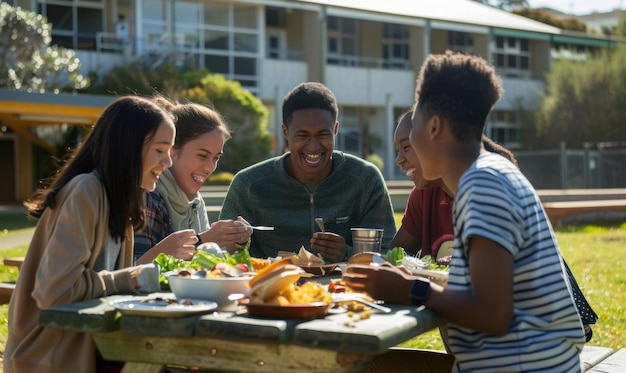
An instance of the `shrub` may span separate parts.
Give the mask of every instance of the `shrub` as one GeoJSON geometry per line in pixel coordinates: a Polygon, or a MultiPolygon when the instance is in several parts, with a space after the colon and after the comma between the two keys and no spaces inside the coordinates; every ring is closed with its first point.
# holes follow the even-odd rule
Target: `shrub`
{"type": "Polygon", "coordinates": [[[205,185],[230,185],[234,176],[232,173],[228,172],[218,172],[210,175],[208,179],[205,181],[205,185]]]}
{"type": "Polygon", "coordinates": [[[366,156],[366,160],[374,164],[382,173],[384,166],[384,162],[382,158],[379,155],[372,153],[366,156]]]}

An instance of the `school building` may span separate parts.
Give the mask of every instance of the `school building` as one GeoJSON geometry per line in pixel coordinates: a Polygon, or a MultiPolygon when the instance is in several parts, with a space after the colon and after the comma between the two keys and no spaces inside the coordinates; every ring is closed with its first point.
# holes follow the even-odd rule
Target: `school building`
{"type": "MultiPolygon", "coordinates": [[[[448,49],[472,52],[489,60],[503,78],[505,97],[496,107],[488,122],[487,134],[510,149],[519,149],[522,126],[519,109],[532,109],[543,86],[543,79],[556,58],[584,58],[585,53],[615,47],[616,41],[603,37],[569,32],[469,0],[409,1],[405,0],[89,0],[8,0],[10,4],[44,14],[52,25],[52,43],[76,50],[85,74],[96,70],[101,76],[112,67],[140,59],[155,67],[170,60],[178,65],[201,67],[239,82],[263,101],[270,111],[269,129],[278,140],[277,149],[282,149],[280,107],[282,97],[294,86],[305,81],[322,81],[336,94],[340,107],[340,131],[337,141],[337,149],[361,155],[369,151],[380,156],[385,164],[383,172],[388,180],[404,177],[394,165],[393,131],[396,117],[414,102],[415,78],[424,59],[429,53],[441,53],[448,49]]],[[[92,122],[111,98],[80,95],[20,94],[3,90],[0,96],[0,153],[1,176],[13,186],[0,186],[0,199],[21,200],[33,192],[37,154],[51,145],[37,128],[43,125],[68,125],[92,122]]]]}

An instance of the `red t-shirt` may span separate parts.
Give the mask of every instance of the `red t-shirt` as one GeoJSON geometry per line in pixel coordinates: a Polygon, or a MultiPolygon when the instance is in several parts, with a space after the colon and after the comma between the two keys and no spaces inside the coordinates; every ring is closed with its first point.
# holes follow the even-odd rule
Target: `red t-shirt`
{"type": "MultiPolygon", "coordinates": [[[[453,200],[439,187],[422,189],[414,188],[410,194],[408,201],[402,220],[402,226],[408,233],[417,238],[421,241],[422,256],[427,255],[432,255],[433,244],[444,235],[454,235],[452,220],[452,214],[453,200]]],[[[414,255],[419,248],[405,248],[409,254],[414,255]]]]}

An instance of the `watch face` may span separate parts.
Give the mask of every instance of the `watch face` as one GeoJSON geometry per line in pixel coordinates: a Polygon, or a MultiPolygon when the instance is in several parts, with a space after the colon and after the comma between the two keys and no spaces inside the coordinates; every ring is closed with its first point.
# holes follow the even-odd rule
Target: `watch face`
{"type": "Polygon", "coordinates": [[[410,295],[415,305],[420,305],[424,303],[428,297],[430,293],[430,281],[418,279],[413,281],[410,295]]]}

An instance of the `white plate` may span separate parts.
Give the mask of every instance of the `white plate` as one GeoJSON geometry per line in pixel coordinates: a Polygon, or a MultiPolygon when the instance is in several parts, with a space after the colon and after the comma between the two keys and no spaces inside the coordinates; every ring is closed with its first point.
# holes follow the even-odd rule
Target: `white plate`
{"type": "Polygon", "coordinates": [[[204,300],[181,298],[147,298],[145,299],[119,300],[110,302],[111,305],[123,314],[140,316],[161,317],[170,318],[210,312],[214,310],[219,306],[213,301],[204,300]]]}

